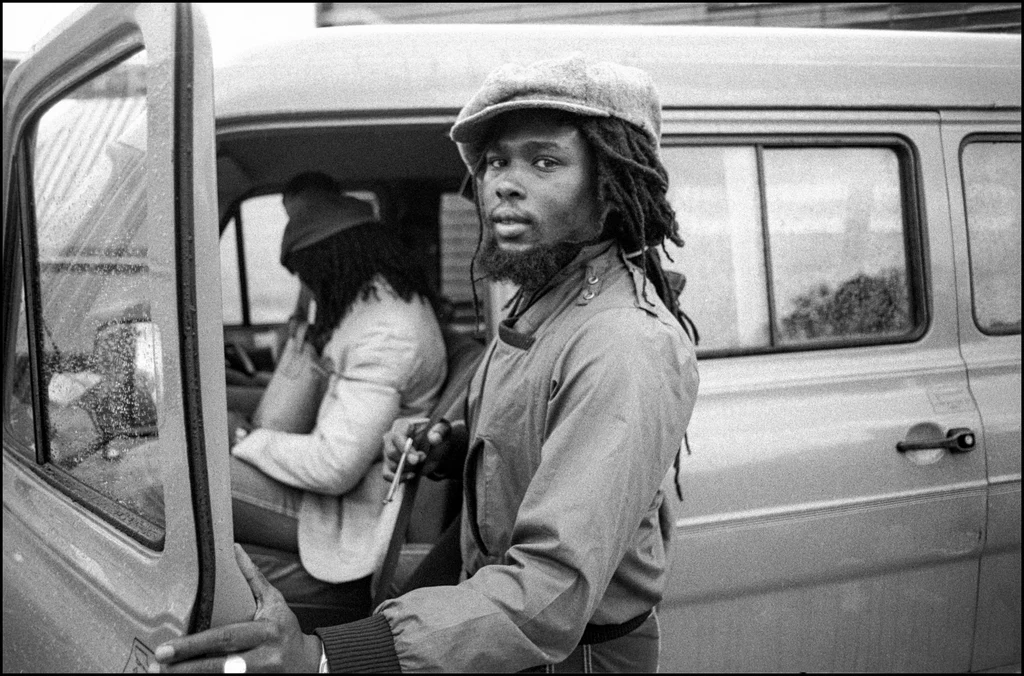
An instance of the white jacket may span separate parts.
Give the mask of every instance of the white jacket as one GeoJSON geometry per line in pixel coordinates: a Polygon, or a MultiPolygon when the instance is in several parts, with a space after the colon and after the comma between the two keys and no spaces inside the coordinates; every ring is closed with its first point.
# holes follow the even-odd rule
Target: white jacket
{"type": "Polygon", "coordinates": [[[330,582],[348,581],[372,574],[383,559],[401,500],[382,504],[388,487],[383,481],[381,463],[381,439],[397,417],[426,417],[435,403],[446,376],[447,360],[441,331],[430,305],[424,300],[402,301],[384,280],[378,279],[376,298],[355,301],[322,351],[331,370],[327,391],[320,406],[315,427],[310,434],[298,434],[262,429],[255,430],[232,449],[232,453],[282,483],[305,491],[298,521],[299,554],[304,567],[313,577],[330,582]]]}

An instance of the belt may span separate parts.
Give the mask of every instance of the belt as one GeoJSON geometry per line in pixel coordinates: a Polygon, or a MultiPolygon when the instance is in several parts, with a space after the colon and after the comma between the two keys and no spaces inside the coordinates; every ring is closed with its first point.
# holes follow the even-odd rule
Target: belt
{"type": "MultiPolygon", "coordinates": [[[[652,611],[648,610],[620,624],[606,625],[587,624],[583,636],[577,645],[592,645],[620,638],[629,634],[643,624],[651,616],[652,611]]],[[[540,665],[534,667],[521,670],[520,673],[546,673],[551,665],[540,665]]]]}
{"type": "Polygon", "coordinates": [[[630,633],[642,625],[651,615],[650,609],[620,624],[606,625],[587,624],[579,645],[592,645],[620,638],[630,633]]]}

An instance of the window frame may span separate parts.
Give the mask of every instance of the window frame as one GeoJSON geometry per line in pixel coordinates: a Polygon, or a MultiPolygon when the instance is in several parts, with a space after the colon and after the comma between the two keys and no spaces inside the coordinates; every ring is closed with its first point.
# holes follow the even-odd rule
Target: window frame
{"type": "Polygon", "coordinates": [[[661,153],[680,147],[717,146],[751,147],[755,153],[760,209],[760,229],[764,248],[766,285],[765,298],[768,303],[769,333],[770,344],[766,346],[735,348],[696,348],[699,359],[715,359],[912,343],[922,339],[930,327],[932,314],[926,246],[927,226],[919,155],[913,141],[900,134],[813,133],[809,134],[695,134],[673,133],[664,135],[661,144],[661,153]],[[764,150],[775,148],[845,148],[887,148],[896,152],[900,174],[901,213],[903,221],[904,262],[907,279],[911,330],[902,335],[831,337],[800,343],[779,343],[777,337],[775,295],[765,189],[764,150]]]}
{"type": "MultiPolygon", "coordinates": [[[[44,380],[44,333],[36,323],[42,312],[39,284],[41,280],[33,179],[34,148],[39,124],[43,116],[72,91],[125,62],[146,49],[140,46],[119,54],[100,68],[56,91],[31,115],[17,143],[12,180],[12,192],[17,192],[17,200],[5,217],[18,220],[17,225],[9,228],[19,240],[14,255],[21,257],[16,266],[20,272],[20,284],[13,284],[21,294],[9,296],[9,312],[16,312],[19,303],[26,303],[26,327],[31,367],[32,400],[35,435],[35,451],[24,454],[14,452],[9,456],[19,461],[49,485],[109,524],[151,550],[163,551],[166,540],[166,527],[160,527],[51,462],[48,456],[50,447],[48,398],[43,394],[41,384],[44,380]]],[[[8,432],[9,411],[4,411],[4,430],[8,432]]],[[[9,378],[5,378],[4,388],[10,387],[9,378]]],[[[13,434],[11,439],[21,441],[19,436],[13,434]]]]}
{"type": "Polygon", "coordinates": [[[957,154],[957,171],[960,178],[961,198],[963,202],[964,225],[967,248],[968,276],[970,291],[970,310],[972,319],[979,332],[987,336],[1021,335],[1021,328],[995,329],[983,327],[979,320],[977,312],[974,255],[972,248],[971,225],[971,215],[967,199],[967,178],[964,171],[964,152],[968,145],[979,143],[1016,143],[1020,146],[1022,137],[1020,133],[1004,132],[979,132],[968,134],[961,139],[957,154]]]}

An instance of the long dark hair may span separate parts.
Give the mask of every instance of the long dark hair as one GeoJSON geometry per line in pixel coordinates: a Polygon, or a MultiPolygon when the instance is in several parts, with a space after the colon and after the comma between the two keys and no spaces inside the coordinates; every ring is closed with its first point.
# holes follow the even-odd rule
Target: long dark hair
{"type": "Polygon", "coordinates": [[[377,222],[370,222],[349,228],[307,247],[288,253],[284,263],[310,290],[317,303],[316,318],[307,335],[318,352],[322,350],[335,328],[349,311],[354,301],[378,296],[375,281],[378,276],[383,278],[400,298],[409,303],[416,295],[429,303],[436,313],[437,305],[436,296],[415,256],[401,243],[394,228],[377,222]]]}
{"type": "Polygon", "coordinates": [[[684,245],[674,211],[667,199],[668,174],[659,157],[655,143],[638,127],[617,118],[579,117],[575,123],[594,151],[599,201],[612,205],[605,223],[603,235],[617,240],[633,261],[642,268],[645,280],[651,282],[657,294],[695,343],[699,342],[699,334],[692,320],[682,311],[678,301],[682,280],[662,267],[657,247],[671,260],[664,246],[666,239],[680,247],[684,245]]]}

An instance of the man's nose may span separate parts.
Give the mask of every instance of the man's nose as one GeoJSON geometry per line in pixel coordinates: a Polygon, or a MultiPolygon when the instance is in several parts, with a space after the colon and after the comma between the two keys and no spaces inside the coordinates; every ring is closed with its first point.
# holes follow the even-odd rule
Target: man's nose
{"type": "Polygon", "coordinates": [[[496,180],[494,187],[495,193],[500,200],[507,200],[515,198],[521,198],[526,194],[516,171],[512,169],[505,170],[496,180]]]}

